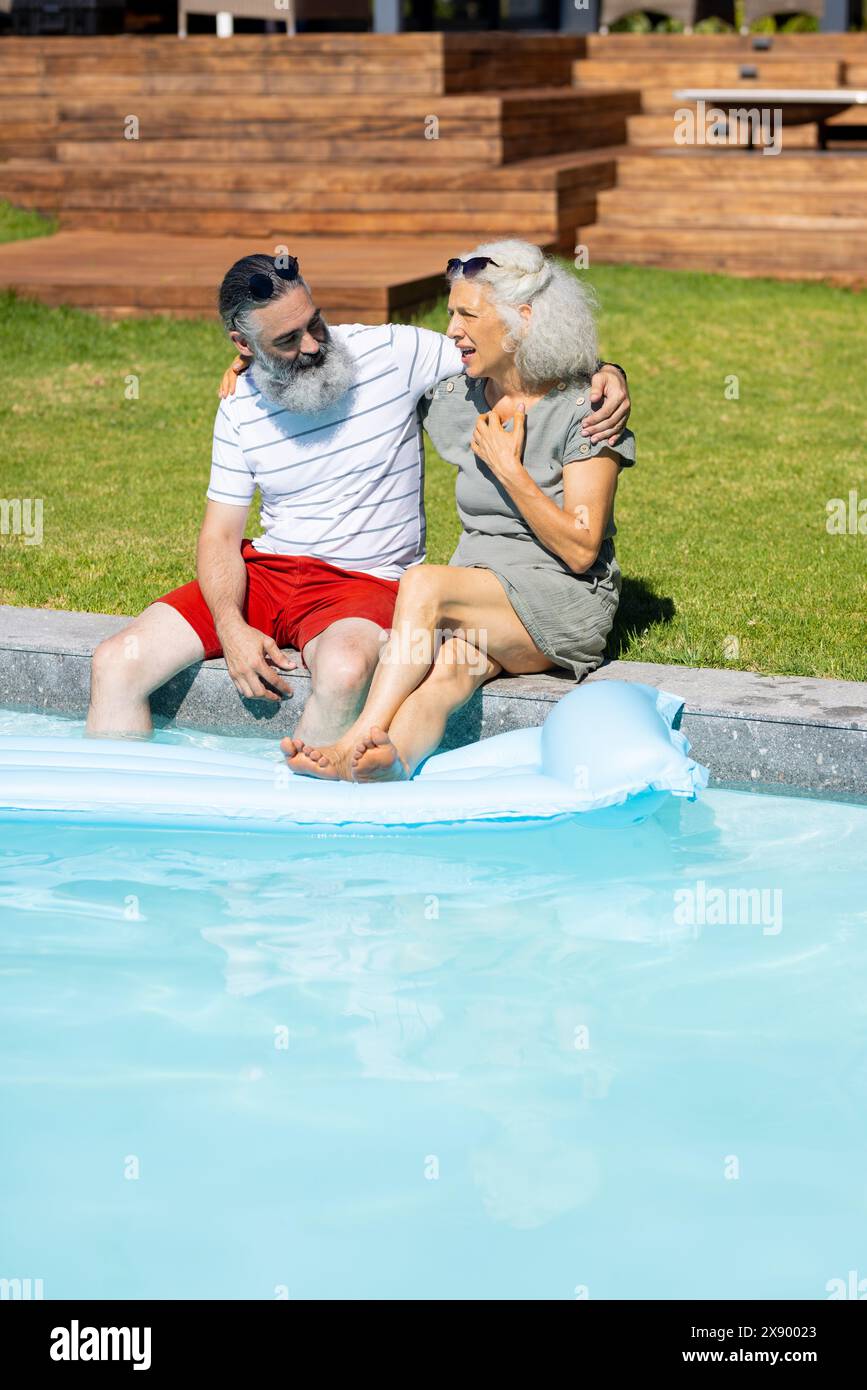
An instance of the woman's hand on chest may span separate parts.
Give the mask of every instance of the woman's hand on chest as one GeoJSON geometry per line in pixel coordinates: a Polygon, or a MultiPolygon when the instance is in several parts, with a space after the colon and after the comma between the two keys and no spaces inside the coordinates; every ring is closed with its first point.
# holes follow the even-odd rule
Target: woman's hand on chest
{"type": "Polygon", "coordinates": [[[526,435],[526,411],[523,404],[519,404],[513,415],[511,431],[506,430],[503,418],[497,407],[479,415],[472,436],[471,446],[475,455],[483,461],[499,481],[505,483],[523,473],[523,453],[526,435]]]}

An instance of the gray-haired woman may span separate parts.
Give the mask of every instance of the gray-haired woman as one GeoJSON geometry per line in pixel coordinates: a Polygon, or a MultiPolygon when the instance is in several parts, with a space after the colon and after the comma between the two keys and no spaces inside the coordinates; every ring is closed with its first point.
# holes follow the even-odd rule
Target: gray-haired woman
{"type": "Polygon", "coordinates": [[[362,781],[406,778],[439,745],[448,716],[482,683],[501,673],[537,673],[558,665],[580,678],[600,664],[618,604],[621,574],[615,559],[613,504],[620,468],[634,462],[634,437],[625,429],[616,442],[592,444],[580,429],[590,406],[589,382],[598,356],[590,297],[573,274],[527,242],[505,241],[487,244],[450,263],[449,335],[461,350],[465,371],[428,391],[426,427],[441,456],[458,469],[456,497],[463,533],[449,564],[414,566],[401,579],[391,635],[386,643],[361,716],[338,744],[318,749],[288,738],[283,744],[291,769],[311,775],[362,781]]]}

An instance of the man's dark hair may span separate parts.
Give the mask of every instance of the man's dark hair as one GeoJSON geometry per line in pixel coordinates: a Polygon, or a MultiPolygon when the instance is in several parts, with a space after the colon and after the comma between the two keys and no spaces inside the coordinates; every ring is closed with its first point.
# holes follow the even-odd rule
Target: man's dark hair
{"type": "Polygon", "coordinates": [[[271,281],[273,288],[273,297],[284,294],[300,285],[309,291],[309,287],[300,275],[296,279],[288,281],[280,276],[275,269],[275,258],[265,253],[255,253],[239,259],[226,273],[219,288],[218,305],[220,315],[227,331],[236,329],[246,336],[250,335],[249,313],[269,301],[251,294],[248,283],[253,275],[263,275],[271,281]]]}

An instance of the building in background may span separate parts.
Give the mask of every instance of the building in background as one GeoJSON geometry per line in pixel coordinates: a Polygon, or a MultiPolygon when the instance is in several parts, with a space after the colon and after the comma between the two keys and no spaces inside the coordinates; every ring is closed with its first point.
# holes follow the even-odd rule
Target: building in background
{"type": "Polygon", "coordinates": [[[865,27],[865,0],[738,0],[737,10],[734,0],[654,0],[650,7],[624,0],[179,0],[48,0],[0,0],[0,31],[38,35],[59,34],[209,32],[316,32],[483,31],[592,32],[610,25],[620,27],[628,16],[642,13],[657,21],[673,21],[689,26],[711,16],[720,18],[727,24],[773,15],[780,24],[797,15],[812,18],[823,30],[840,31],[865,27]]]}

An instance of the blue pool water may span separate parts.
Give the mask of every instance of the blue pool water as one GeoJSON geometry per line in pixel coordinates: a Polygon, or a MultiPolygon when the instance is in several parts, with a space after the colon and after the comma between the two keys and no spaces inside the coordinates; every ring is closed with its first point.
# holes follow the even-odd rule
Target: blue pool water
{"type": "MultiPolygon", "coordinates": [[[[1,1014],[0,1278],[42,1279],[45,1297],[414,1298],[826,1298],[829,1281],[867,1275],[867,918],[864,889],[867,807],[714,789],[638,828],[591,832],[578,823],[395,835],[217,833],[0,823],[1,1014]]],[[[0,714],[0,733],[71,732],[67,721],[0,714]]],[[[253,751],[251,741],[174,733],[161,738],[253,751]]]]}

